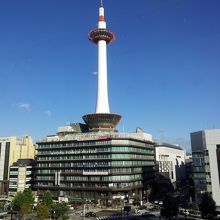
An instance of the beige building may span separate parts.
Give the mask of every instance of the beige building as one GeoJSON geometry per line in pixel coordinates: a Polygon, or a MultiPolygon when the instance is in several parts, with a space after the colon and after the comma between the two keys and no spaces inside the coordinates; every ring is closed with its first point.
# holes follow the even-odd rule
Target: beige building
{"type": "Polygon", "coordinates": [[[34,159],[35,155],[35,147],[33,144],[32,139],[30,136],[26,136],[20,139],[19,139],[14,136],[10,136],[12,137],[0,137],[0,195],[6,195],[8,191],[9,170],[10,166],[19,159],[34,159]]]}
{"type": "Polygon", "coordinates": [[[13,196],[18,192],[31,187],[33,180],[33,168],[35,164],[35,161],[32,159],[19,159],[17,162],[13,163],[13,164],[10,168],[9,182],[9,186],[8,197],[13,196]]]}

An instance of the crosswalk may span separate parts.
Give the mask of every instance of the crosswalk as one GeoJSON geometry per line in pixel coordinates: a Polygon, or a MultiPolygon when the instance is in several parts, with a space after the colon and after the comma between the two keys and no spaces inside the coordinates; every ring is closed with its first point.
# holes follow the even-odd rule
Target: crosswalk
{"type": "MultiPolygon", "coordinates": [[[[124,218],[122,217],[126,217],[128,216],[122,216],[120,214],[116,215],[106,216],[96,217],[96,220],[120,220],[124,218]]],[[[129,214],[128,217],[130,217],[134,216],[133,217],[137,216],[141,216],[143,214],[139,213],[134,214],[136,213],[132,214],[129,214]]]]}

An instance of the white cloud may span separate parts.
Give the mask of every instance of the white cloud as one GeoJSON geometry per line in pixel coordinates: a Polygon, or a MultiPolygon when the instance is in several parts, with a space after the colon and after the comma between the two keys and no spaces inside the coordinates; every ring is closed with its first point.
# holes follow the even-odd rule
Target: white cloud
{"type": "Polygon", "coordinates": [[[165,129],[163,128],[158,128],[158,132],[161,133],[165,132],[165,129]]]}
{"type": "Polygon", "coordinates": [[[45,114],[50,117],[52,114],[53,113],[49,110],[47,110],[46,109],[45,114]]]}
{"type": "Polygon", "coordinates": [[[31,106],[29,103],[15,103],[17,104],[12,104],[12,106],[16,108],[21,110],[26,111],[30,110],[31,106]]]}
{"type": "Polygon", "coordinates": [[[93,71],[92,73],[93,75],[97,75],[99,73],[97,71],[93,71]]]}

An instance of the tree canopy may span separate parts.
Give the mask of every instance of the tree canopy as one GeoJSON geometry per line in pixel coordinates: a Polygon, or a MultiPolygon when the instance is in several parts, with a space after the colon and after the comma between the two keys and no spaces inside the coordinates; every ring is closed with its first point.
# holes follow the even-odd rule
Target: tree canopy
{"type": "Polygon", "coordinates": [[[67,214],[69,210],[69,208],[66,203],[62,202],[64,203],[54,203],[52,209],[55,215],[55,217],[59,218],[63,218],[61,219],[65,218],[65,217],[67,214]]]}
{"type": "Polygon", "coordinates": [[[43,194],[42,203],[44,204],[50,209],[51,208],[53,204],[53,200],[51,192],[48,190],[43,194]]]}
{"type": "Polygon", "coordinates": [[[209,193],[205,192],[207,193],[203,193],[201,197],[201,202],[199,206],[200,212],[201,210],[202,218],[209,219],[214,219],[214,218],[216,215],[216,206],[215,202],[209,193]]]}
{"type": "Polygon", "coordinates": [[[25,215],[31,212],[34,202],[34,197],[31,190],[30,189],[26,189],[22,192],[20,191],[16,193],[16,194],[12,201],[12,205],[14,210],[18,211],[19,215],[23,217],[25,215]]]}
{"type": "Polygon", "coordinates": [[[167,194],[164,199],[163,201],[163,205],[161,209],[161,216],[167,218],[171,219],[173,216],[177,216],[178,214],[178,206],[176,201],[174,197],[173,199],[173,196],[169,194],[167,194]]]}
{"type": "Polygon", "coordinates": [[[48,206],[42,203],[39,203],[36,208],[36,213],[38,218],[41,220],[48,218],[49,216],[50,215],[48,206]]]}

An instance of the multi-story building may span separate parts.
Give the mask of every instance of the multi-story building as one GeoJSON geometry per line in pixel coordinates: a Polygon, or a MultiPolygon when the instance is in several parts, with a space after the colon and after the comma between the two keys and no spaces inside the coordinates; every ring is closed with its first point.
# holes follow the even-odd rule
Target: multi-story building
{"type": "Polygon", "coordinates": [[[34,178],[34,169],[35,161],[32,159],[20,159],[15,162],[10,166],[9,183],[9,187],[8,194],[9,196],[13,196],[18,192],[28,188],[31,188],[33,183],[34,178]]]}
{"type": "Polygon", "coordinates": [[[190,154],[191,155],[186,155],[185,162],[186,176],[186,180],[190,180],[188,179],[192,178],[193,174],[193,166],[192,155],[190,154]]]}
{"type": "Polygon", "coordinates": [[[175,185],[176,183],[177,182],[183,180],[185,177],[185,151],[180,147],[179,146],[165,143],[157,143],[156,146],[156,159],[158,166],[159,175],[164,178],[160,178],[166,181],[166,179],[171,181],[171,183],[175,185]]]}
{"type": "Polygon", "coordinates": [[[35,153],[35,148],[32,142],[32,138],[29,136],[24,137],[20,139],[19,139],[14,136],[10,136],[12,137],[0,137],[0,194],[3,195],[7,195],[8,187],[9,174],[10,166],[19,159],[23,159],[27,158],[34,159],[35,153]]]}
{"type": "Polygon", "coordinates": [[[205,192],[209,192],[212,196],[218,206],[220,206],[220,129],[212,129],[210,130],[205,130],[194,132],[190,134],[191,138],[191,142],[193,162],[193,170],[195,189],[195,198],[198,203],[200,202],[201,194],[205,192]]]}
{"type": "MultiPolygon", "coordinates": [[[[44,140],[37,143],[37,147],[38,153],[36,159],[36,182],[35,186],[39,195],[49,189],[56,197],[65,196],[74,199],[79,199],[100,200],[111,203],[112,199],[117,198],[123,198],[128,196],[130,198],[138,197],[142,193],[143,185],[148,183],[143,183],[144,168],[147,168],[149,176],[154,173],[155,159],[155,148],[150,135],[137,133],[133,133],[127,134],[115,132],[89,132],[83,133],[75,132],[76,123],[73,128],[69,127],[65,130],[63,127],[61,132],[54,136],[49,136],[44,140]]],[[[151,182],[153,175],[146,180],[151,182]]]]}

